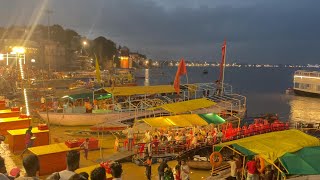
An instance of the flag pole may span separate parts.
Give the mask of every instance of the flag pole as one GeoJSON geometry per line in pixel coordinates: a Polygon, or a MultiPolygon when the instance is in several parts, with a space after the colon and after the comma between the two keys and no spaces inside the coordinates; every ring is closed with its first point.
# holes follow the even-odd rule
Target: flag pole
{"type": "Polygon", "coordinates": [[[224,63],[223,66],[223,70],[221,84],[221,93],[220,91],[221,94],[219,95],[223,94],[224,90],[224,77],[225,71],[226,59],[226,55],[227,49],[226,40],[224,43],[224,49],[225,47],[224,52],[224,61],[223,59],[224,63]]]}

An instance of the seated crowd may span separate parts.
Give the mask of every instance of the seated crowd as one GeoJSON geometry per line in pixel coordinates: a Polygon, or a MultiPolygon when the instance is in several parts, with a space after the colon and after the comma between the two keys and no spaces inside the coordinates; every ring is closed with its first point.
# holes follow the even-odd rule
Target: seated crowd
{"type": "MultiPolygon", "coordinates": [[[[267,120],[261,119],[256,119],[253,123],[249,125],[245,125],[240,128],[236,127],[234,128],[231,123],[222,124],[219,128],[215,127],[214,125],[210,125],[202,127],[191,127],[170,129],[163,128],[151,130],[147,130],[138,140],[137,136],[134,136],[134,140],[130,142],[139,146],[138,149],[139,153],[143,153],[147,151],[147,154],[151,156],[154,153],[165,153],[172,152],[170,153],[179,152],[182,150],[186,150],[194,148],[198,146],[207,145],[212,145],[217,143],[224,142],[241,138],[253,135],[274,131],[284,130],[289,128],[289,123],[283,123],[278,120],[270,124],[267,120]]],[[[125,147],[129,147],[128,140],[125,140],[124,145],[125,147]]]]}
{"type": "MultiPolygon", "coordinates": [[[[85,172],[76,173],[75,171],[79,168],[80,159],[80,155],[79,151],[72,150],[67,153],[66,159],[67,169],[59,172],[55,172],[46,178],[48,180],[86,180],[90,178],[92,180],[106,180],[106,169],[102,167],[98,167],[91,171],[90,175],[85,172]]],[[[23,166],[25,170],[25,175],[20,177],[20,169],[14,167],[9,173],[7,172],[4,159],[0,156],[0,180],[11,180],[15,179],[20,180],[34,180],[41,179],[37,175],[38,170],[39,172],[40,166],[39,161],[36,155],[31,154],[23,158],[23,166]]],[[[122,165],[117,162],[113,162],[110,167],[112,175],[114,180],[121,180],[122,170],[122,165]]]]}

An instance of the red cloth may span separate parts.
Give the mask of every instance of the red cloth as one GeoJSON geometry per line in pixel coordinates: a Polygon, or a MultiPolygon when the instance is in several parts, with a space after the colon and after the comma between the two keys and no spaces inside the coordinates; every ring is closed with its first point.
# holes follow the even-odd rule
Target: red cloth
{"type": "Polygon", "coordinates": [[[186,66],[184,59],[182,58],[180,61],[177,72],[176,73],[175,79],[174,82],[174,86],[175,90],[179,95],[180,91],[180,77],[181,75],[185,75],[187,73],[186,66]]]}
{"type": "Polygon", "coordinates": [[[252,161],[247,162],[247,169],[250,174],[255,174],[257,169],[256,164],[256,162],[252,160],[252,161]]]}

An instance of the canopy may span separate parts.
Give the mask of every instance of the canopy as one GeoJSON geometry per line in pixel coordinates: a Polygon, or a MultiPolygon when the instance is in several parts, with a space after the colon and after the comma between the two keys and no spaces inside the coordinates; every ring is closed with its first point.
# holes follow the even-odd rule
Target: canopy
{"type": "Polygon", "coordinates": [[[215,124],[221,124],[225,123],[225,120],[221,117],[218,115],[214,113],[208,113],[206,114],[199,114],[199,116],[209,123],[210,125],[210,123],[215,124]]]}
{"type": "Polygon", "coordinates": [[[285,155],[280,158],[280,160],[282,164],[288,172],[289,174],[298,175],[311,175],[320,174],[320,165],[319,167],[320,159],[320,146],[316,146],[314,147],[306,147],[294,153],[286,153],[285,155]]]}
{"type": "MultiPolygon", "coordinates": [[[[88,99],[92,100],[93,96],[93,93],[82,93],[80,94],[73,94],[64,96],[61,98],[69,98],[73,100],[80,99],[88,99]]],[[[110,98],[113,96],[110,94],[94,94],[95,99],[105,99],[110,98]]]]}
{"type": "MultiPolygon", "coordinates": [[[[182,114],[184,115],[169,116],[159,117],[142,119],[144,122],[153,127],[187,127],[196,125],[198,126],[202,126],[207,125],[211,123],[213,123],[206,120],[201,116],[197,114],[182,114]]],[[[220,118],[224,121],[220,121],[216,124],[219,124],[226,121],[216,114],[217,118],[220,118]]]]}
{"type": "MultiPolygon", "coordinates": [[[[229,142],[224,143],[217,145],[221,147],[231,145],[240,146],[250,151],[247,152],[252,152],[259,155],[269,162],[274,162],[278,158],[282,157],[286,153],[295,152],[305,147],[316,146],[320,146],[320,140],[316,138],[306,134],[298,130],[293,129],[291,130],[281,131],[268,133],[249,137],[229,142]]],[[[249,153],[244,155],[250,155],[249,153]]]]}
{"type": "Polygon", "coordinates": [[[202,99],[196,99],[180,102],[166,104],[159,106],[151,108],[148,110],[161,109],[161,108],[169,112],[174,113],[180,113],[197,110],[202,108],[206,108],[215,105],[216,103],[212,101],[205,98],[200,98],[202,99]]]}
{"type": "Polygon", "coordinates": [[[129,96],[136,95],[149,94],[153,94],[170,93],[174,93],[175,91],[173,86],[169,85],[159,85],[155,86],[140,86],[122,87],[116,87],[112,88],[112,87],[105,88],[105,92],[106,91],[114,95],[115,96],[129,96]]]}

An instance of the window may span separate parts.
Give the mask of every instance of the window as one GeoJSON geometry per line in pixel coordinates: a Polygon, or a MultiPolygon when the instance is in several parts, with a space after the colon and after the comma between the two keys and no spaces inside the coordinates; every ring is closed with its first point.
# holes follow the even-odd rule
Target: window
{"type": "Polygon", "coordinates": [[[317,91],[319,91],[320,93],[320,85],[317,86],[317,91]]]}
{"type": "Polygon", "coordinates": [[[295,83],[294,86],[294,88],[299,88],[299,83],[295,83]]]}

